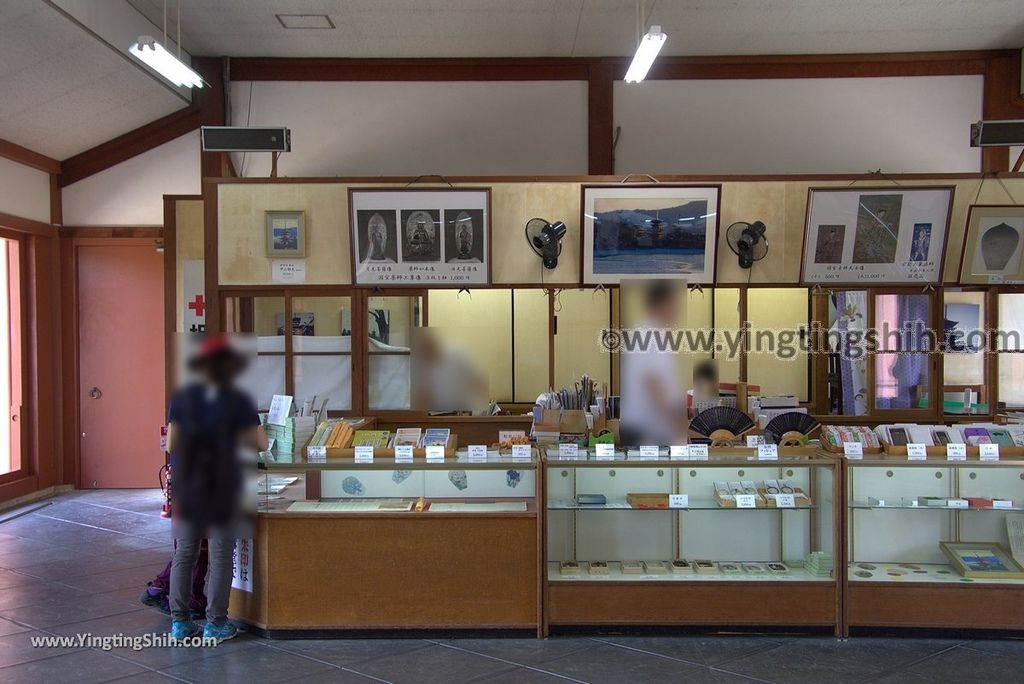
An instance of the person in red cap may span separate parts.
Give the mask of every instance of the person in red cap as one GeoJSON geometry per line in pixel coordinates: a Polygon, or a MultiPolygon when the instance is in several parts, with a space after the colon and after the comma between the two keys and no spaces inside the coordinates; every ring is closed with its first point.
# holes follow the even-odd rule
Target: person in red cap
{"type": "Polygon", "coordinates": [[[202,636],[220,641],[234,637],[238,630],[226,619],[232,574],[232,557],[240,523],[245,474],[238,452],[243,446],[263,452],[268,445],[255,405],[249,395],[235,385],[235,381],[246,365],[247,359],[234,349],[226,336],[207,336],[188,365],[200,378],[177,390],[171,399],[168,418],[168,442],[174,477],[172,496],[172,525],[175,547],[170,576],[169,606],[172,618],[171,635],[179,640],[199,635],[199,628],[190,615],[192,578],[203,539],[207,543],[209,567],[206,588],[206,623],[202,636]]]}

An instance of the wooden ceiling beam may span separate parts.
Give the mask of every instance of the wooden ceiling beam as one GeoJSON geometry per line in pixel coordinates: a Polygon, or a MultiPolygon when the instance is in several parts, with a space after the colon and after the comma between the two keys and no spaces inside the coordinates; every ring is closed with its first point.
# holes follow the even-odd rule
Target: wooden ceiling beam
{"type": "Polygon", "coordinates": [[[57,160],[6,140],[0,139],[0,156],[53,175],[59,174],[61,170],[61,163],[57,160]]]}

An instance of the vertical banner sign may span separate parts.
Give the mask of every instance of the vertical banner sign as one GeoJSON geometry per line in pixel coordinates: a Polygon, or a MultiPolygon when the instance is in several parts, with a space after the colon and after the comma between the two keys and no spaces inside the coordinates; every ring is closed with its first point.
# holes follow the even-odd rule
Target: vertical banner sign
{"type": "Polygon", "coordinates": [[[237,539],[234,554],[233,552],[232,588],[249,593],[253,593],[253,541],[249,539],[237,539]]]}
{"type": "Polygon", "coordinates": [[[181,305],[183,309],[183,331],[192,333],[205,332],[205,283],[204,260],[183,260],[183,297],[181,305]]]}

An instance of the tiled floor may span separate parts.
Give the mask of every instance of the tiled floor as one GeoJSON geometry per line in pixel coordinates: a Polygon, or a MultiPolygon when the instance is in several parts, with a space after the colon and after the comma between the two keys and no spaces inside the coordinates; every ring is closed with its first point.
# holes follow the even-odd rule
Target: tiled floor
{"type": "Polygon", "coordinates": [[[168,628],[168,618],[135,602],[142,588],[166,563],[169,552],[168,523],[159,518],[159,491],[87,491],[60,497],[37,511],[10,520],[11,511],[0,514],[0,558],[0,682],[163,682],[176,680],[202,682],[404,682],[453,684],[459,682],[757,682],[845,684],[864,681],[885,684],[965,680],[1024,682],[1024,641],[856,638],[844,642],[826,637],[698,636],[642,636],[546,639],[266,640],[246,634],[215,649],[100,650],[96,649],[32,649],[31,636],[89,633],[99,635],[160,633],[168,628]]]}

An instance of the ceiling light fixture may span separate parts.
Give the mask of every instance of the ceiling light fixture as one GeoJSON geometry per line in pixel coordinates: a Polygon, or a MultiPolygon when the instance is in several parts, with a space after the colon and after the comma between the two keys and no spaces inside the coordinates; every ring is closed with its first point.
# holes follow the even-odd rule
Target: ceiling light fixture
{"type": "Polygon", "coordinates": [[[665,42],[667,35],[661,31],[661,25],[652,25],[649,31],[641,38],[635,54],[625,77],[626,83],[638,83],[643,81],[665,42]]]}
{"type": "Polygon", "coordinates": [[[170,53],[151,36],[140,36],[137,43],[133,44],[128,51],[177,86],[194,87],[203,88],[203,80],[200,75],[179,59],[170,53]]]}

